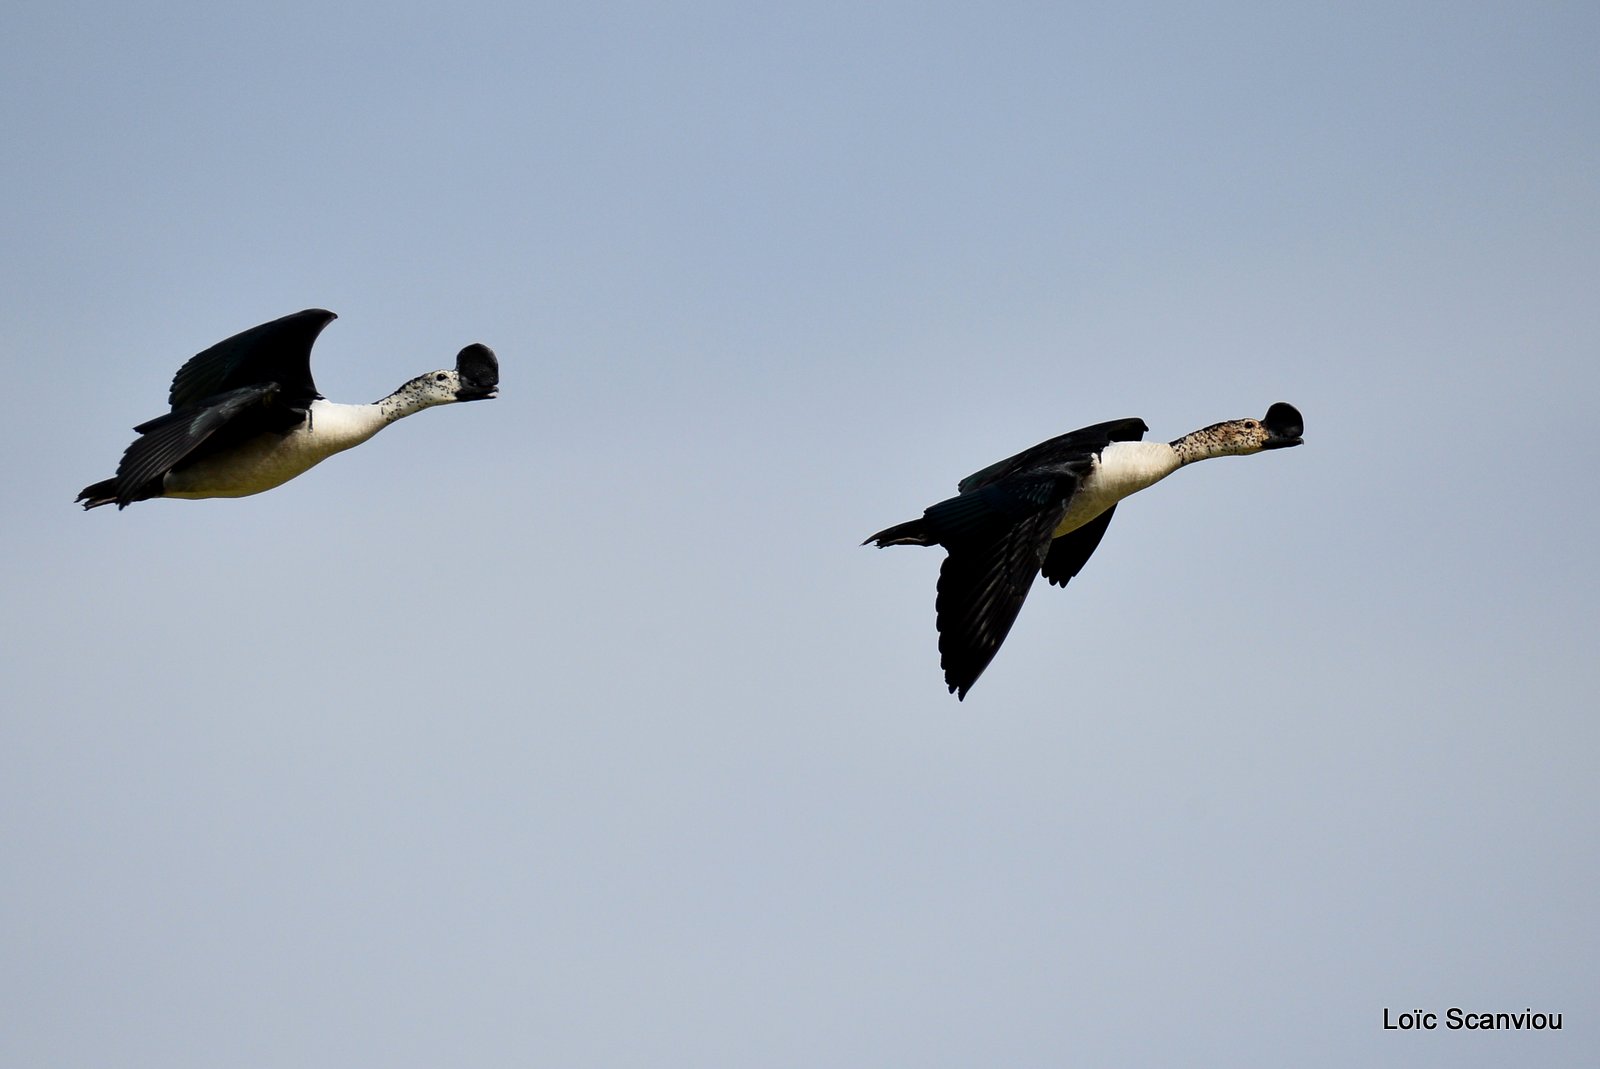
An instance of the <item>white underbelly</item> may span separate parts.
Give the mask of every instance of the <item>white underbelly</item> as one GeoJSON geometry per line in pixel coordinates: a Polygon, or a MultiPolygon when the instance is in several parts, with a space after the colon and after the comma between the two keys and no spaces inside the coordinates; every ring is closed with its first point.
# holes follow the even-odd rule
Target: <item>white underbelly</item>
{"type": "Polygon", "coordinates": [[[165,496],[183,498],[243,497],[272,489],[296,477],[348,445],[334,446],[324,438],[313,435],[303,426],[284,434],[268,433],[252,438],[223,454],[207,457],[166,475],[163,483],[165,496]]]}

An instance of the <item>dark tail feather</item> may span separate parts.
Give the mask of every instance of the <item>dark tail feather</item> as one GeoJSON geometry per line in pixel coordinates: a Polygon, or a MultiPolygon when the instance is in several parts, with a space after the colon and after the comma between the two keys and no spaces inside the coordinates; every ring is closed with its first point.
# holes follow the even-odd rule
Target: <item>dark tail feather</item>
{"type": "Polygon", "coordinates": [[[868,537],[861,545],[874,544],[880,548],[895,545],[907,545],[930,546],[936,544],[936,540],[928,530],[925,517],[920,518],[893,526],[868,537]]]}
{"type": "Polygon", "coordinates": [[[117,479],[113,478],[93,484],[83,489],[76,499],[86,510],[99,506],[117,502],[117,479]]]}

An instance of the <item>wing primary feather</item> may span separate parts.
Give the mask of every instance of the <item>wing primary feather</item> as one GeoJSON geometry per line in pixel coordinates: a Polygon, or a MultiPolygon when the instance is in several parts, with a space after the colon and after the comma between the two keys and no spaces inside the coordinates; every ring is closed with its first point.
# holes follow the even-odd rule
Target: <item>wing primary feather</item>
{"type": "Polygon", "coordinates": [[[279,383],[292,402],[307,402],[319,396],[310,369],[310,352],[320,332],[337,316],[323,309],[307,309],[251,328],[215,344],[192,357],[176,372],[169,391],[169,404],[174,412],[204,404],[215,395],[269,381],[279,383]]]}
{"type": "Polygon", "coordinates": [[[1051,584],[1063,587],[1080,572],[1104,536],[1117,506],[1113,505],[1087,523],[1052,541],[1041,567],[1042,573],[1051,584]]]}
{"type": "Polygon", "coordinates": [[[1009,528],[987,543],[967,543],[952,547],[941,569],[936,598],[936,619],[940,637],[941,662],[949,689],[961,699],[991,662],[1016,619],[1040,567],[1051,532],[1064,511],[1064,506],[1036,515],[1009,528]]]}

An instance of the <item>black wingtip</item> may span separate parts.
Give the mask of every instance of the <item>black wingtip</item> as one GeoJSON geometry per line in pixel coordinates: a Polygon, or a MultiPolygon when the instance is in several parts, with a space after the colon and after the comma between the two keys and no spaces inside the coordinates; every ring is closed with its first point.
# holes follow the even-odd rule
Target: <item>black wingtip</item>
{"type": "Polygon", "coordinates": [[[966,666],[959,671],[954,669],[947,669],[944,674],[948,692],[956,696],[958,701],[963,701],[987,666],[988,660],[975,672],[971,672],[971,666],[966,666]]]}

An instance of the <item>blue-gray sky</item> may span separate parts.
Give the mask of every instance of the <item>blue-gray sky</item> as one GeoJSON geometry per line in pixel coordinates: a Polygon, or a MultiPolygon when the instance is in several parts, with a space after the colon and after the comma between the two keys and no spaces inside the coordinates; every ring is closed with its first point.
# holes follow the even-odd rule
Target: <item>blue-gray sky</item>
{"type": "Polygon", "coordinates": [[[739,4],[122,6],[20,5],[0,33],[0,355],[7,387],[0,649],[0,1064],[65,1067],[558,1065],[562,1066],[1593,1065],[1599,1056],[1595,490],[1588,426],[1600,381],[1600,13],[1590,4],[1120,5],[739,4]],[[915,515],[968,472],[1057,432],[1136,415],[1162,440],[1280,399],[1306,413],[1305,448],[1195,467],[1123,506],[1098,554],[1067,591],[1037,587],[1000,655],[964,704],[944,693],[931,618],[939,551],[860,549],[865,534],[915,515]],[[239,329],[311,305],[338,311],[313,364],[328,397],[369,401],[479,339],[501,354],[501,399],[425,413],[271,494],[79,513],[75,491],[107,474],[186,356],[239,329]],[[1385,1033],[1383,1009],[1562,1011],[1558,1034],[1385,1033]]]}

